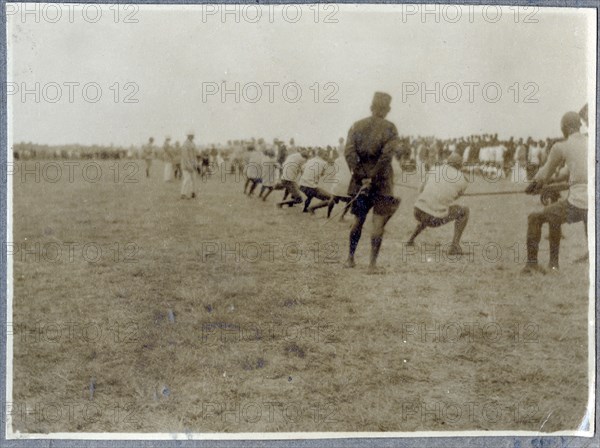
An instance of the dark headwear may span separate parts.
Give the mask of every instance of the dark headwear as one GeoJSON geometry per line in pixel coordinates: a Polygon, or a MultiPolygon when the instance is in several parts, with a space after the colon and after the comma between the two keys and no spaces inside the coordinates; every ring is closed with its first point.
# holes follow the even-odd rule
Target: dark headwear
{"type": "Polygon", "coordinates": [[[391,103],[392,98],[389,94],[382,92],[375,92],[372,103],[372,107],[381,108],[389,108],[391,103]]]}
{"type": "Polygon", "coordinates": [[[577,112],[569,111],[562,116],[561,123],[561,129],[566,129],[579,130],[581,126],[580,116],[577,112]]]}

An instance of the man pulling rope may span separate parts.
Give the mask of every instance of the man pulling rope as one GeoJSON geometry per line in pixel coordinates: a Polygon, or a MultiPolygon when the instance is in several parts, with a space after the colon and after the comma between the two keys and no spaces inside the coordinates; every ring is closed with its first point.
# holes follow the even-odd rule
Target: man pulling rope
{"type": "Polygon", "coordinates": [[[526,274],[547,272],[538,265],[538,254],[542,225],[547,222],[549,226],[549,245],[550,253],[549,268],[556,271],[559,266],[559,252],[561,236],[561,224],[566,223],[574,223],[583,221],[587,237],[587,212],[588,206],[587,199],[587,159],[588,137],[579,133],[581,125],[580,116],[575,112],[567,112],[561,119],[561,129],[566,140],[555,144],[551,150],[546,163],[535,176],[533,181],[527,188],[527,194],[537,194],[560,166],[565,162],[566,168],[560,170],[555,180],[559,181],[568,179],[570,185],[568,198],[547,206],[540,212],[531,213],[528,217],[527,240],[527,263],[522,272],[526,274]]]}
{"type": "Polygon", "coordinates": [[[448,255],[463,255],[460,245],[460,240],[469,219],[469,208],[455,204],[456,199],[464,194],[468,184],[461,170],[463,161],[462,156],[453,153],[447,160],[446,174],[435,181],[431,175],[427,177],[419,190],[419,194],[414,207],[414,215],[418,223],[417,227],[407,243],[408,246],[414,246],[414,240],[420,233],[428,227],[439,227],[452,221],[455,222],[454,234],[448,255]]]}

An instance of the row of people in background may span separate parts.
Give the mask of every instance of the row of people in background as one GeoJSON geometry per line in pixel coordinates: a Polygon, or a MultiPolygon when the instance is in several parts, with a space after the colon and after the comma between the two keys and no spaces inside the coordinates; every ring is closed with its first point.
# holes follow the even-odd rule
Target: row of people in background
{"type": "Polygon", "coordinates": [[[53,146],[36,144],[30,143],[18,143],[13,145],[13,156],[14,160],[56,159],[65,160],[79,160],[84,159],[95,160],[134,159],[135,150],[109,146],[105,147],[95,145],[86,147],[79,145],[69,145],[53,146]]]}
{"type": "MultiPolygon", "coordinates": [[[[169,182],[176,178],[181,179],[183,175],[181,161],[183,156],[184,148],[189,139],[189,135],[193,136],[194,132],[189,130],[188,137],[182,146],[177,140],[174,145],[170,136],[166,136],[163,145],[160,149],[155,145],[153,137],[150,137],[147,143],[143,145],[140,152],[140,157],[145,161],[145,167],[146,177],[150,177],[150,171],[153,159],[159,159],[165,161],[164,172],[164,181],[169,182]]],[[[221,152],[214,147],[210,148],[198,149],[194,144],[193,154],[195,168],[201,176],[207,175],[210,166],[219,166],[225,162],[221,152]]]]}
{"type": "MultiPolygon", "coordinates": [[[[413,163],[420,171],[444,162],[453,153],[461,155],[466,166],[475,167],[483,172],[497,171],[501,176],[510,177],[512,171],[514,177],[531,179],[544,163],[551,148],[560,139],[535,140],[531,138],[499,140],[497,135],[485,134],[444,140],[433,137],[406,137],[402,139],[403,145],[410,150],[410,155],[404,163],[413,163]]],[[[171,137],[166,137],[162,147],[151,137],[146,144],[139,148],[105,147],[98,146],[84,147],[73,145],[58,148],[30,143],[20,143],[13,145],[14,160],[46,159],[144,159],[149,176],[152,160],[159,159],[171,164],[173,168],[172,177],[181,178],[182,174],[178,161],[181,156],[181,145],[179,141],[172,142],[171,137]]],[[[300,147],[296,145],[294,139],[290,139],[288,144],[276,138],[270,144],[261,138],[251,138],[244,140],[230,140],[225,145],[214,144],[196,148],[198,171],[205,175],[210,171],[209,167],[227,162],[231,169],[242,173],[243,168],[248,162],[248,153],[247,148],[251,146],[261,153],[268,151],[273,152],[278,163],[282,165],[287,156],[302,149],[314,153],[320,150],[326,150],[330,159],[335,149],[339,150],[341,139],[336,146],[316,147],[300,147]]],[[[166,178],[171,179],[170,175],[165,174],[166,178]]]]}
{"type": "MultiPolygon", "coordinates": [[[[399,161],[404,167],[413,166],[422,173],[437,165],[444,163],[452,153],[462,157],[465,170],[471,170],[478,174],[510,178],[519,182],[530,180],[545,162],[550,149],[560,139],[548,139],[544,141],[526,140],[520,139],[516,141],[512,138],[505,141],[498,140],[496,135],[482,135],[444,141],[425,137],[403,139],[403,154],[409,154],[399,161]]],[[[229,171],[243,174],[244,168],[250,161],[250,149],[261,155],[270,154],[281,167],[288,155],[304,150],[310,157],[320,151],[329,162],[336,160],[345,139],[340,138],[337,147],[304,147],[296,146],[292,138],[288,147],[283,142],[275,139],[272,145],[267,145],[263,139],[253,139],[227,142],[226,146],[217,148],[214,144],[210,147],[196,148],[197,172],[203,176],[207,176],[226,163],[229,171]]],[[[170,137],[166,137],[162,150],[156,146],[152,137],[142,148],[140,156],[145,160],[147,176],[153,160],[157,158],[164,160],[167,164],[165,168],[165,181],[170,181],[173,177],[181,178],[181,171],[178,160],[181,156],[181,146],[178,141],[172,146],[170,137]]]]}
{"type": "MultiPolygon", "coordinates": [[[[164,182],[183,179],[181,198],[195,198],[196,176],[207,177],[222,170],[245,176],[246,182],[244,192],[252,196],[260,184],[259,198],[266,200],[273,190],[285,190],[285,197],[280,205],[292,206],[302,201],[302,192],[306,197],[304,212],[312,212],[316,209],[327,206],[330,214],[334,205],[340,202],[347,202],[347,195],[334,193],[332,189],[337,186],[337,190],[344,189],[345,179],[340,184],[339,173],[349,178],[349,172],[343,156],[345,144],[343,138],[339,138],[337,147],[306,147],[296,146],[292,138],[288,146],[276,138],[270,146],[261,138],[227,142],[225,147],[212,146],[199,149],[193,142],[194,134],[191,130],[182,146],[179,142],[171,143],[171,137],[167,136],[160,150],[151,136],[147,144],[141,147],[140,156],[144,161],[146,174],[149,178],[153,159],[164,160],[164,182]],[[322,200],[316,207],[310,207],[313,199],[322,200]]],[[[546,152],[557,140],[549,139],[545,142],[515,140],[499,141],[497,135],[486,135],[444,141],[427,138],[403,138],[397,156],[399,164],[405,167],[417,160],[413,165],[418,169],[427,171],[447,161],[450,157],[463,159],[463,171],[473,171],[477,174],[507,177],[512,171],[512,179],[523,181],[529,180],[546,160],[546,152]],[[479,162],[471,163],[475,153],[479,162]],[[438,155],[439,147],[446,148],[438,155]],[[508,160],[506,155],[511,153],[512,157],[508,160]],[[438,154],[435,158],[430,154],[438,154]],[[511,160],[515,163],[505,163],[511,160]]]]}
{"type": "Polygon", "coordinates": [[[507,140],[501,140],[495,135],[484,134],[457,139],[441,140],[430,137],[420,137],[413,140],[410,144],[412,157],[416,160],[419,170],[425,170],[448,159],[451,154],[457,154],[462,157],[464,166],[474,169],[486,174],[494,174],[519,181],[530,180],[544,163],[551,148],[559,139],[534,140],[530,137],[526,140],[521,138],[516,140],[512,137],[507,140]]]}

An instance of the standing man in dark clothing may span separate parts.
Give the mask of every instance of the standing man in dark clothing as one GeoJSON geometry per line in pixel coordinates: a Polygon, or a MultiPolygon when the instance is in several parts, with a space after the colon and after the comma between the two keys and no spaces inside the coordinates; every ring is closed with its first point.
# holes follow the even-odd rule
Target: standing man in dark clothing
{"type": "Polygon", "coordinates": [[[385,119],[390,110],[391,96],[386,93],[376,92],[371,107],[372,115],[353,124],[349,132],[345,149],[345,157],[352,175],[348,192],[353,199],[352,212],[355,216],[355,221],[351,229],[349,239],[349,255],[345,266],[351,268],[355,266],[354,256],[368,212],[373,208],[373,228],[371,238],[371,251],[369,273],[377,273],[376,262],[380,249],[385,225],[397,210],[400,204],[400,199],[393,196],[393,171],[391,163],[393,156],[401,144],[395,125],[385,119]]]}

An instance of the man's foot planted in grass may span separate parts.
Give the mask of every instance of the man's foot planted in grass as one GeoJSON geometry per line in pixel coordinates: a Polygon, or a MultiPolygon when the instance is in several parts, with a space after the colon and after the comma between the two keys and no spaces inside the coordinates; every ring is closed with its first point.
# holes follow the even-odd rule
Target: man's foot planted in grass
{"type": "Polygon", "coordinates": [[[356,264],[353,258],[348,258],[344,264],[343,267],[346,268],[353,268],[357,265],[356,264]]]}
{"type": "Polygon", "coordinates": [[[448,255],[454,256],[457,255],[465,255],[460,245],[456,244],[452,244],[449,249],[448,251],[448,255]]]}
{"type": "Polygon", "coordinates": [[[527,263],[523,269],[522,268],[521,274],[526,275],[539,274],[544,275],[546,274],[546,270],[538,264],[536,263],[527,263]]]}

